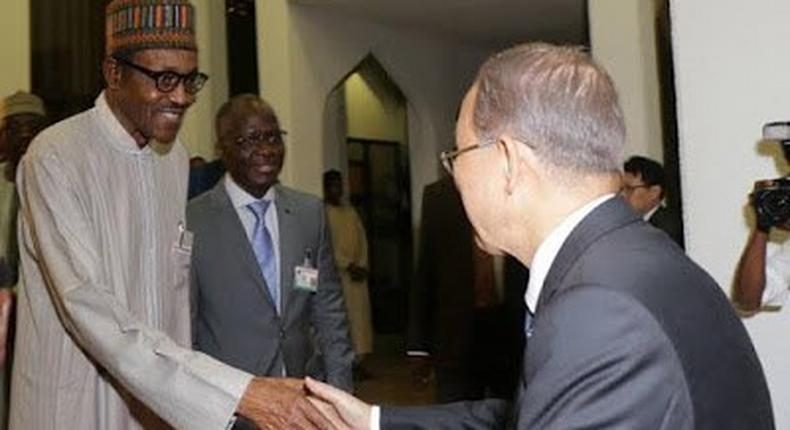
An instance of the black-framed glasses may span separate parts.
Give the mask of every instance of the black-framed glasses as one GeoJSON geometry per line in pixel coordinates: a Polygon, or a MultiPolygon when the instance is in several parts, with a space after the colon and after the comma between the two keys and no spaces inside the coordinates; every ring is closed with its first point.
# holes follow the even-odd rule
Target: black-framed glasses
{"type": "Polygon", "coordinates": [[[191,72],[187,74],[183,74],[173,71],[154,71],[134,63],[121,57],[112,57],[118,62],[129,67],[153,80],[157,89],[163,93],[169,93],[175,90],[183,81],[184,89],[187,93],[194,95],[201,90],[209,78],[207,74],[196,71],[191,72]]]}
{"type": "Polygon", "coordinates": [[[287,131],[278,129],[271,131],[265,131],[255,130],[245,135],[240,136],[234,140],[236,145],[244,149],[248,149],[253,147],[258,144],[263,143],[267,146],[276,147],[284,144],[287,131]]]}
{"type": "Polygon", "coordinates": [[[454,163],[457,158],[458,157],[463,154],[474,150],[489,147],[495,145],[498,141],[491,141],[491,142],[476,144],[462,149],[452,150],[445,150],[440,153],[440,159],[445,170],[452,176],[454,172],[454,163]]]}
{"type": "Polygon", "coordinates": [[[641,184],[629,185],[625,184],[623,185],[622,185],[620,190],[621,194],[629,194],[633,192],[637,189],[644,188],[649,188],[653,185],[645,184],[641,184]]]}

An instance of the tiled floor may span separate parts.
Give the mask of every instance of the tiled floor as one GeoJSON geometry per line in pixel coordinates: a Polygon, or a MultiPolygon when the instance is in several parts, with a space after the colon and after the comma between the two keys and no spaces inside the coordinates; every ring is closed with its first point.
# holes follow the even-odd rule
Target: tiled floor
{"type": "Polygon", "coordinates": [[[417,387],[412,382],[411,369],[406,359],[404,342],[401,335],[385,335],[377,334],[375,338],[374,353],[365,360],[365,367],[371,375],[370,379],[355,382],[357,396],[369,403],[376,404],[405,406],[410,405],[420,405],[434,403],[434,395],[435,387],[432,378],[427,386],[417,387]]]}
{"type": "Polygon", "coordinates": [[[418,387],[413,385],[410,368],[404,356],[391,355],[372,355],[365,361],[365,366],[371,375],[370,379],[356,382],[357,396],[363,400],[372,404],[397,405],[401,406],[431,404],[434,399],[434,387],[432,379],[428,386],[418,387]]]}

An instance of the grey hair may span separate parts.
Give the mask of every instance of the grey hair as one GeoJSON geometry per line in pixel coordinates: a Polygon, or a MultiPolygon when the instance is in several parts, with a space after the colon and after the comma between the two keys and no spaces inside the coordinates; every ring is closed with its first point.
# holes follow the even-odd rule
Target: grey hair
{"type": "Polygon", "coordinates": [[[625,137],[625,126],[615,87],[609,75],[579,47],[563,47],[540,43],[519,45],[495,55],[483,65],[476,78],[477,92],[474,108],[473,124],[478,138],[484,141],[493,141],[506,133],[530,146],[540,161],[555,169],[586,174],[621,172],[625,137]]]}

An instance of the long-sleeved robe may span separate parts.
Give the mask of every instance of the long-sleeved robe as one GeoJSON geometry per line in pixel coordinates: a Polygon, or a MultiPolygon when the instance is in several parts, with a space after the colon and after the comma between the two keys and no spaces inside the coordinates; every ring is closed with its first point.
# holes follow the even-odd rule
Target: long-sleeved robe
{"type": "Polygon", "coordinates": [[[187,154],[182,145],[148,145],[141,150],[117,120],[101,94],[94,108],[43,131],[34,141],[23,161],[18,179],[21,206],[19,237],[22,270],[18,302],[18,319],[10,423],[12,429],[125,429],[166,427],[164,420],[173,427],[187,429],[220,429],[226,427],[251,376],[190,350],[188,265],[190,258],[189,234],[183,233],[187,180],[187,154]]]}
{"type": "Polygon", "coordinates": [[[340,275],[346,304],[354,352],[357,357],[372,352],[373,338],[369,292],[367,281],[353,281],[348,272],[348,266],[352,263],[360,267],[368,268],[368,247],[364,228],[353,206],[337,206],[327,205],[327,216],[332,238],[334,256],[338,274],[340,275]]]}

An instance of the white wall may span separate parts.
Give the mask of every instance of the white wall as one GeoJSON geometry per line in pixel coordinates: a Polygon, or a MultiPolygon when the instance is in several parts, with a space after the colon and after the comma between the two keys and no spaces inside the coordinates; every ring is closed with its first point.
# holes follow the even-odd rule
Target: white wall
{"type": "MultiPolygon", "coordinates": [[[[756,0],[749,2],[738,0],[675,0],[671,3],[680,143],[680,154],[687,251],[729,291],[736,265],[749,231],[744,208],[754,179],[774,177],[787,172],[777,170],[775,159],[758,150],[762,124],[768,121],[790,119],[790,56],[786,55],[790,31],[787,19],[790,14],[790,3],[786,0],[756,0]]],[[[790,427],[790,308],[778,313],[763,313],[745,321],[767,374],[779,430],[790,427]]]]}
{"type": "Polygon", "coordinates": [[[19,90],[29,91],[31,82],[30,61],[30,31],[29,0],[3,0],[2,14],[0,13],[0,60],[3,69],[0,75],[0,99],[19,90]]]}
{"type": "Polygon", "coordinates": [[[627,128],[627,138],[625,150],[626,157],[637,153],[663,162],[661,115],[658,73],[656,55],[655,22],[655,5],[653,0],[589,0],[588,5],[590,40],[593,57],[606,68],[614,80],[618,90],[627,128]]]}
{"type": "Polygon", "coordinates": [[[275,106],[283,125],[290,131],[283,181],[318,195],[321,190],[321,174],[326,166],[321,140],[323,135],[323,111],[328,94],[368,53],[372,52],[406,96],[407,102],[414,216],[416,222],[423,185],[435,179],[438,173],[437,152],[452,145],[456,106],[486,53],[474,48],[455,45],[418,34],[412,30],[393,28],[360,18],[347,16],[321,7],[289,4],[286,0],[271,0],[260,4],[258,9],[259,55],[262,95],[275,106]]]}

